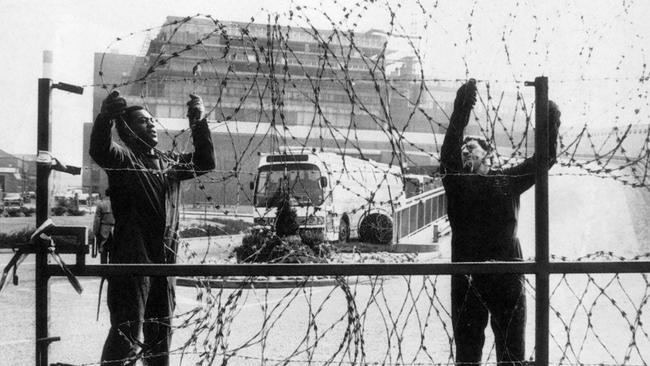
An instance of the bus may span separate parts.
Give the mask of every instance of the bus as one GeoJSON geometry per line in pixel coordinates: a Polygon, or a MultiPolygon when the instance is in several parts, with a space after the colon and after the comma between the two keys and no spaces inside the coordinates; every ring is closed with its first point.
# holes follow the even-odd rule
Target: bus
{"type": "Polygon", "coordinates": [[[303,151],[289,151],[279,154],[261,154],[255,181],[250,184],[254,194],[253,202],[255,207],[254,224],[256,228],[273,228],[278,205],[287,195],[291,206],[295,209],[301,231],[312,231],[321,232],[325,241],[344,243],[352,239],[357,239],[364,242],[380,244],[389,244],[393,237],[393,205],[405,198],[404,184],[398,167],[330,152],[303,151]]]}

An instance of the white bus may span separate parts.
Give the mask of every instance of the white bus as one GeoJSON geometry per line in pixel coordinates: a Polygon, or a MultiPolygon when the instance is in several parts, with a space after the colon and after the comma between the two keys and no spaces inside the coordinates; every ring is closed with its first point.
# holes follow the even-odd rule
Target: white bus
{"type": "Polygon", "coordinates": [[[358,239],[364,242],[389,244],[393,238],[393,205],[405,198],[404,186],[399,168],[369,160],[364,160],[329,152],[303,152],[290,151],[282,154],[261,154],[255,182],[251,182],[251,187],[254,191],[255,223],[256,227],[272,228],[275,222],[278,200],[282,199],[284,192],[288,192],[290,203],[296,211],[300,230],[322,231],[325,240],[330,241],[346,242],[351,239],[358,239]]]}

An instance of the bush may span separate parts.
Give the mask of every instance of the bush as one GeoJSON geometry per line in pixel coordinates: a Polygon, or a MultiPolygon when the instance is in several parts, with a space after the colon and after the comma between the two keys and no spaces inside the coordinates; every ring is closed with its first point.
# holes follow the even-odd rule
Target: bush
{"type": "Polygon", "coordinates": [[[51,209],[52,215],[57,216],[62,216],[67,212],[67,208],[63,206],[56,206],[51,209]]]}
{"type": "Polygon", "coordinates": [[[324,233],[320,230],[303,229],[299,231],[301,240],[303,244],[307,245],[317,256],[322,257],[326,257],[337,250],[336,246],[325,242],[324,233]]]}
{"type": "Polygon", "coordinates": [[[35,208],[31,207],[21,207],[21,210],[25,216],[30,217],[34,215],[35,213],[35,208]]]}
{"type": "Polygon", "coordinates": [[[5,216],[12,217],[24,217],[25,215],[21,209],[21,207],[9,207],[5,208],[5,216]]]}
{"type": "Polygon", "coordinates": [[[84,210],[80,210],[78,206],[72,201],[68,199],[64,198],[57,198],[55,205],[51,209],[52,215],[57,216],[69,215],[72,216],[84,216],[87,212],[84,210]]]}
{"type": "Polygon", "coordinates": [[[78,208],[68,208],[67,210],[67,214],[70,216],[84,216],[87,212],[78,208]]]}
{"type": "Polygon", "coordinates": [[[267,230],[260,230],[260,231],[247,235],[243,238],[242,245],[234,249],[239,263],[240,262],[290,263],[307,263],[314,262],[321,263],[327,261],[322,257],[317,256],[311,248],[303,243],[299,236],[290,236],[280,237],[267,230]]]}
{"type": "Polygon", "coordinates": [[[323,232],[311,230],[299,231],[296,210],[291,207],[288,195],[284,195],[283,199],[279,200],[277,206],[275,233],[268,230],[260,230],[245,236],[240,247],[234,249],[238,262],[260,262],[283,263],[319,263],[326,262],[325,256],[331,251],[323,244],[323,232]]]}
{"type": "Polygon", "coordinates": [[[318,246],[324,242],[324,233],[320,230],[302,229],[298,232],[303,243],[308,246],[314,251],[318,246]]]}
{"type": "Polygon", "coordinates": [[[32,227],[26,228],[16,231],[9,233],[0,233],[0,246],[5,247],[9,247],[18,244],[25,244],[29,242],[30,238],[33,233],[35,229],[32,227]]]}

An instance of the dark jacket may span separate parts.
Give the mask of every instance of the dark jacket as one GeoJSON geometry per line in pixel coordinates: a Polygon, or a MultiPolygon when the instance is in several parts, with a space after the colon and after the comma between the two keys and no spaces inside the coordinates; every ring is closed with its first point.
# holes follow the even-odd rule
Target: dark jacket
{"type": "MultiPolygon", "coordinates": [[[[535,183],[535,156],[529,157],[519,164],[508,168],[492,169],[484,176],[463,171],[461,153],[463,131],[469,120],[470,110],[456,107],[452,113],[441,151],[441,166],[443,174],[443,182],[448,202],[448,215],[452,231],[452,261],[522,260],[522,254],[517,234],[518,213],[520,202],[520,195],[535,183]]],[[[556,125],[552,115],[549,124],[549,168],[555,163],[557,131],[556,125]]]]}
{"type": "Polygon", "coordinates": [[[139,153],[112,141],[111,132],[112,123],[100,113],[93,126],[90,142],[90,155],[107,173],[111,195],[111,204],[115,218],[113,245],[110,258],[112,263],[175,263],[177,241],[179,194],[180,182],[205,173],[215,168],[213,146],[206,120],[195,123],[191,129],[195,153],[156,152],[152,154],[139,153]]]}

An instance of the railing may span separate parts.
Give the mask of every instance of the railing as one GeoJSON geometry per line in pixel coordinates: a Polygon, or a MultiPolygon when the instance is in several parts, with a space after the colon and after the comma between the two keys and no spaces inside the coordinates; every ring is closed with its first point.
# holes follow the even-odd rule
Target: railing
{"type": "Polygon", "coordinates": [[[437,221],[443,218],[447,215],[447,205],[446,196],[443,188],[437,188],[409,198],[397,205],[394,210],[393,217],[393,221],[395,225],[393,236],[393,243],[400,243],[400,239],[407,239],[411,236],[418,233],[423,230],[430,227],[437,221]]]}

